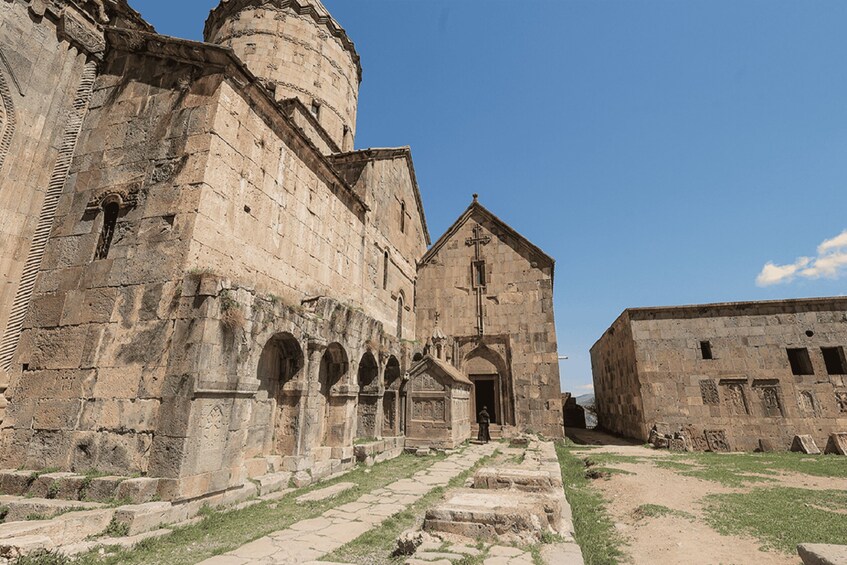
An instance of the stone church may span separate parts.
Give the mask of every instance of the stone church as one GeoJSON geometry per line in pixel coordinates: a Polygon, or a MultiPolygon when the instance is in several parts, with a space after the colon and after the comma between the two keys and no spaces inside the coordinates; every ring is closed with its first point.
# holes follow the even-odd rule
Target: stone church
{"type": "Polygon", "coordinates": [[[555,438],[563,435],[553,307],[554,261],[475,200],[448,232],[432,245],[409,147],[354,150],[361,63],[352,41],[319,0],[223,0],[206,21],[205,43],[161,36],[124,0],[2,0],[0,10],[0,468],[87,470],[155,478],[162,500],[184,500],[239,487],[249,479],[279,470],[296,472],[308,482],[354,464],[354,442],[409,436],[409,443],[452,446],[470,437],[480,407],[485,404],[503,435],[529,429],[555,438]]]}

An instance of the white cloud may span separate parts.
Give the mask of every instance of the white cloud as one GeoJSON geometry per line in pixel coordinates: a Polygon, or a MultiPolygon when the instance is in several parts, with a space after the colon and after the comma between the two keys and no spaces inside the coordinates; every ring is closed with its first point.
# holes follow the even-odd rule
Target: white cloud
{"type": "Polygon", "coordinates": [[[847,229],[837,236],[826,240],[817,247],[818,255],[814,257],[800,257],[793,263],[785,265],[778,265],[769,261],[763,268],[756,280],[757,285],[762,287],[791,282],[798,277],[809,279],[828,278],[836,279],[847,272],[847,229]]]}
{"type": "Polygon", "coordinates": [[[580,391],[593,392],[594,390],[594,385],[592,384],[587,384],[583,385],[580,385],[575,388],[580,391]]]}

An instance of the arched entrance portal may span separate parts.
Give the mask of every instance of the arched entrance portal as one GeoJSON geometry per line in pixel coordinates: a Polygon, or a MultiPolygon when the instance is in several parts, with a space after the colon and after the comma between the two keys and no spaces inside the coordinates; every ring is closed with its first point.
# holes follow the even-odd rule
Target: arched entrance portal
{"type": "Polygon", "coordinates": [[[505,364],[500,356],[489,348],[482,346],[470,353],[463,364],[463,369],[470,379],[473,385],[471,394],[472,422],[477,422],[479,412],[486,407],[491,419],[491,423],[502,425],[514,425],[513,406],[509,376],[505,364]]]}
{"type": "Polygon", "coordinates": [[[358,379],[359,390],[357,412],[357,429],[356,434],[358,438],[375,438],[377,434],[377,413],[379,398],[379,368],[372,353],[366,351],[359,364],[358,379]]]}
{"type": "Polygon", "coordinates": [[[336,342],[328,346],[321,359],[319,378],[320,388],[320,406],[318,412],[321,416],[321,445],[327,447],[342,447],[344,443],[344,435],[346,423],[346,397],[335,394],[333,388],[342,381],[349,369],[349,365],[346,353],[341,345],[336,342]]]}
{"type": "Polygon", "coordinates": [[[301,380],[304,363],[304,355],[298,342],[291,334],[283,333],[272,337],[263,349],[258,366],[257,376],[260,384],[256,399],[259,403],[264,404],[269,413],[267,421],[272,423],[272,428],[267,431],[264,450],[265,455],[277,455],[288,456],[297,454],[299,445],[301,388],[294,385],[301,380]]]}
{"type": "Polygon", "coordinates": [[[401,418],[402,404],[400,396],[400,391],[402,383],[402,374],[399,362],[396,357],[392,356],[388,359],[385,371],[384,380],[385,391],[383,397],[383,435],[390,437],[401,435],[405,432],[405,426],[401,424],[402,420],[401,418]]]}

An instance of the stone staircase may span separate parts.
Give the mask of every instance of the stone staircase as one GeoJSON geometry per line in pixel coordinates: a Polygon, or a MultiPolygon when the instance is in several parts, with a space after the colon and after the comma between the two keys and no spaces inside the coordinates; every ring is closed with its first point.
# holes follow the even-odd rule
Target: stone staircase
{"type": "MultiPolygon", "coordinates": [[[[490,424],[489,429],[490,435],[492,440],[496,441],[501,439],[504,437],[504,433],[503,426],[499,424],[490,424]]],[[[471,431],[471,439],[475,439],[478,437],[479,429],[478,424],[472,424],[471,431]]]]}

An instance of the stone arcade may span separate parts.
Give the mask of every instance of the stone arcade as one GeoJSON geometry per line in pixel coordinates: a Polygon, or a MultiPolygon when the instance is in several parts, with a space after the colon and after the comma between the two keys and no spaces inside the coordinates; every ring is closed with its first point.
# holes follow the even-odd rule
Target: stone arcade
{"type": "Polygon", "coordinates": [[[422,392],[425,378],[445,384],[450,410],[421,412],[427,418],[441,417],[447,445],[467,439],[479,404],[488,403],[504,432],[530,430],[560,438],[562,426],[552,300],[553,260],[476,202],[427,253],[431,241],[409,148],[354,150],[361,63],[351,40],[318,0],[225,0],[209,14],[203,43],[160,36],[123,0],[5,0],[0,3],[0,329],[0,468],[86,470],[151,477],[156,496],[164,500],[187,500],[238,488],[252,478],[288,471],[300,485],[353,465],[354,445],[388,437],[377,444],[395,449],[419,418],[410,398],[422,392]]]}

